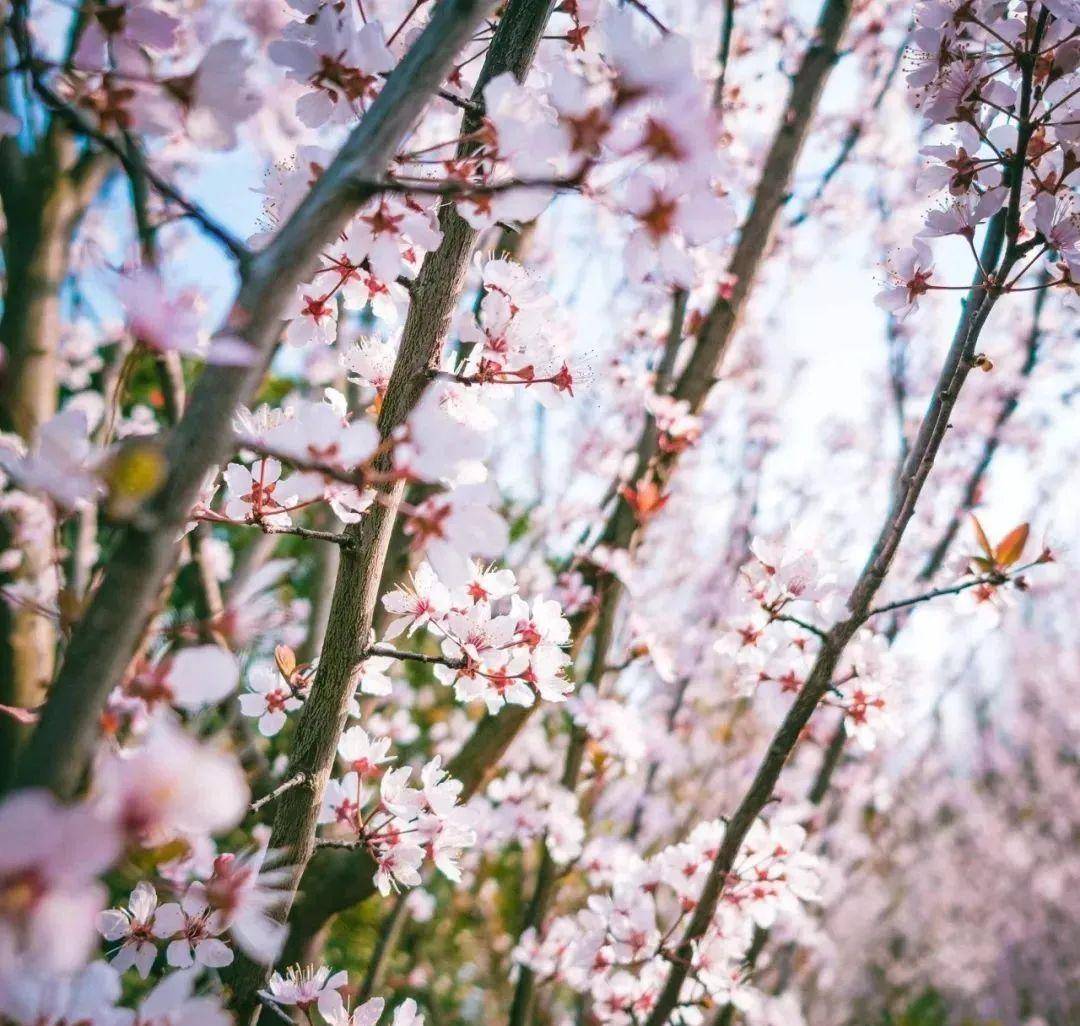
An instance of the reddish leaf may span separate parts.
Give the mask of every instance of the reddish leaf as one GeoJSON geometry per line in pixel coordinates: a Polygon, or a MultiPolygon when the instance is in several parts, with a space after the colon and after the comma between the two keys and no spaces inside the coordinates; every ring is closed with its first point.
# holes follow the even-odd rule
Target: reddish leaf
{"type": "Polygon", "coordinates": [[[995,553],[983,528],[977,517],[971,513],[971,519],[975,530],[978,543],[988,559],[995,562],[995,553]]]}
{"type": "Polygon", "coordinates": [[[995,560],[998,566],[1003,569],[1010,567],[1019,560],[1026,545],[1029,534],[1029,524],[1025,523],[1010,531],[998,545],[994,554],[995,560]]]}
{"type": "Polygon", "coordinates": [[[286,679],[290,679],[297,666],[295,655],[292,649],[288,645],[280,644],[275,647],[274,654],[279,670],[286,679]]]}
{"type": "Polygon", "coordinates": [[[650,480],[641,482],[637,487],[626,485],[620,488],[620,493],[633,510],[637,519],[643,522],[661,510],[668,501],[669,496],[661,493],[656,483],[650,480]]]}

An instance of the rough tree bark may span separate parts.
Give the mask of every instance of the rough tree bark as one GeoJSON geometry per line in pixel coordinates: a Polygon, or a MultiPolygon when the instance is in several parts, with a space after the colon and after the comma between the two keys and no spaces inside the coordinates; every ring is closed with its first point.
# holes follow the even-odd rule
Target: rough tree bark
{"type": "MultiPolygon", "coordinates": [[[[4,240],[5,289],[0,328],[0,430],[14,432],[31,444],[40,428],[57,411],[58,381],[56,356],[61,325],[61,290],[67,275],[69,250],[77,225],[103,183],[109,164],[99,155],[81,150],[74,139],[54,123],[31,152],[22,153],[14,137],[0,139],[0,194],[6,225],[4,240]]],[[[0,600],[0,703],[30,709],[42,704],[54,671],[57,630],[53,619],[0,600]]],[[[7,716],[0,723],[0,787],[9,778],[25,730],[7,716]]],[[[55,552],[43,548],[26,550],[17,576],[32,579],[53,572],[55,552]]]]}
{"type": "MultiPolygon", "coordinates": [[[[287,778],[302,774],[306,784],[285,793],[278,801],[270,845],[287,852],[292,873],[289,903],[279,911],[287,918],[296,889],[309,890],[309,880],[301,882],[313,854],[318,813],[325,784],[333,767],[350,700],[369,640],[380,591],[381,576],[405,484],[403,480],[384,487],[380,499],[360,522],[346,530],[356,543],[343,551],[317,674],[308,700],[298,720],[287,778]]],[[[425,259],[411,290],[411,301],[396,361],[380,412],[378,429],[385,439],[406,420],[428,385],[462,290],[478,233],[447,203],[439,213],[443,240],[425,259]]],[[[510,0],[491,42],[472,97],[479,102],[486,82],[508,70],[522,80],[533,59],[551,11],[551,0],[510,0]]],[[[238,967],[234,975],[235,1005],[243,1017],[253,1010],[254,994],[266,970],[249,963],[238,967]]],[[[479,116],[471,109],[463,116],[461,136],[468,137],[480,126],[479,116]]],[[[336,879],[334,863],[328,858],[322,871],[336,879]]],[[[354,894],[365,889],[356,881],[348,890],[354,894]]],[[[476,146],[471,141],[459,149],[463,155],[476,146]]],[[[303,940],[295,931],[293,947],[303,940]]]]}

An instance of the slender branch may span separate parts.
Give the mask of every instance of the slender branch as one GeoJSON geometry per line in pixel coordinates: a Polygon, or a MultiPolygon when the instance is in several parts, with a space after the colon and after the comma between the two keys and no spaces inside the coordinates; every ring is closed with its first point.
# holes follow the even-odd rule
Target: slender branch
{"type": "Polygon", "coordinates": [[[724,12],[718,56],[719,72],[717,80],[714,86],[713,99],[713,106],[718,110],[722,107],[723,95],[730,58],[737,0],[724,0],[724,12]]]}
{"type": "Polygon", "coordinates": [[[715,380],[716,374],[767,252],[780,212],[786,201],[793,172],[807,138],[825,84],[840,55],[839,45],[851,13],[851,0],[826,0],[820,11],[813,38],[792,81],[791,90],[764,163],[752,203],[727,272],[733,283],[730,295],[719,295],[698,330],[694,349],[674,391],[675,398],[688,401],[692,412],[699,411],[715,380]]]}
{"type": "Polygon", "coordinates": [[[895,51],[893,58],[868,110],[863,113],[857,120],[853,121],[843,139],[836,155],[822,174],[814,191],[798,214],[789,223],[789,227],[797,227],[806,221],[832,181],[849,159],[865,132],[870,116],[878,112],[896,77],[899,70],[910,39],[911,27],[909,27],[895,51]]]}
{"type": "MultiPolygon", "coordinates": [[[[483,117],[484,107],[482,100],[479,102],[458,96],[448,90],[440,88],[436,92],[437,96],[462,110],[471,114],[476,117],[483,117]]],[[[384,79],[389,78],[389,73],[381,73],[380,77],[384,79]]]]}
{"type": "Polygon", "coordinates": [[[575,189],[581,187],[581,175],[566,177],[526,179],[512,179],[495,183],[471,183],[466,181],[446,180],[441,181],[421,179],[410,180],[400,177],[366,181],[358,180],[356,185],[370,194],[397,193],[454,197],[483,196],[496,195],[515,190],[541,189],[546,190],[575,189]]]}
{"type": "MultiPolygon", "coordinates": [[[[808,793],[808,801],[815,806],[820,805],[827,793],[836,770],[840,764],[847,734],[845,721],[842,717],[823,755],[821,764],[808,793]]],[[[755,926],[751,942],[743,961],[743,972],[748,975],[753,972],[771,934],[771,930],[755,926]]],[[[713,1022],[713,1026],[731,1026],[735,1012],[735,1006],[730,1001],[722,1006],[713,1022]]]]}
{"type": "Polygon", "coordinates": [[[263,533],[267,535],[290,535],[310,540],[315,540],[329,542],[347,548],[355,547],[356,539],[349,534],[306,528],[300,526],[278,527],[263,523],[259,525],[263,533]]]}
{"type": "Polygon", "coordinates": [[[815,635],[824,641],[827,637],[827,632],[821,628],[814,625],[800,618],[787,614],[776,614],[771,617],[775,621],[785,622],[793,624],[815,635]]]}
{"type": "MultiPolygon", "coordinates": [[[[981,454],[965,484],[961,498],[940,538],[931,551],[919,574],[919,580],[930,580],[943,564],[967,513],[976,505],[981,488],[1003,439],[1005,428],[1020,404],[1022,390],[1019,386],[1010,390],[1002,403],[990,432],[984,441],[981,454]]],[[[1042,331],[1041,320],[1049,290],[1037,291],[1033,310],[1031,327],[1026,340],[1024,360],[1020,370],[1021,382],[1029,379],[1039,359],[1042,331]]],[[[1044,272],[1043,281],[1050,281],[1050,272],[1044,272]]]]}
{"type": "Polygon", "coordinates": [[[464,658],[456,658],[398,649],[384,644],[374,644],[367,649],[365,655],[387,657],[404,661],[414,661],[428,664],[441,665],[457,669],[465,667],[468,661],[464,658]]]}
{"type": "Polygon", "coordinates": [[[242,266],[251,255],[246,247],[204,210],[154,170],[136,145],[126,146],[95,127],[92,122],[64,100],[46,81],[43,70],[48,64],[39,60],[33,52],[27,25],[27,0],[13,0],[11,25],[13,38],[22,61],[28,69],[34,90],[45,105],[76,133],[96,142],[116,157],[128,174],[144,177],[160,194],[178,205],[210,235],[218,241],[242,266]]]}
{"type": "Polygon", "coordinates": [[[391,912],[382,924],[369,966],[357,997],[359,1003],[371,998],[381,990],[391,955],[398,945],[404,928],[408,921],[408,908],[407,893],[397,895],[391,912]]]}
{"type": "Polygon", "coordinates": [[[842,717],[826,749],[820,766],[808,794],[808,800],[815,806],[820,805],[828,791],[834,774],[840,762],[847,736],[846,720],[842,717]]]}
{"type": "Polygon", "coordinates": [[[259,994],[259,999],[260,1003],[269,1009],[280,1019],[290,1024],[290,1026],[295,1026],[294,1021],[290,1015],[286,1012],[282,1006],[267,996],[259,994]]]}
{"type": "Polygon", "coordinates": [[[927,602],[939,597],[955,595],[974,588],[985,586],[998,587],[1015,580],[1024,572],[1047,561],[1042,557],[1024,565],[1009,573],[993,573],[977,576],[952,586],[934,589],[921,594],[874,607],[865,614],[869,617],[927,602]]]}
{"type": "Polygon", "coordinates": [[[334,464],[318,460],[301,459],[291,454],[264,445],[255,440],[240,436],[234,439],[234,444],[242,449],[252,451],[261,457],[273,459],[286,463],[302,471],[311,471],[333,480],[358,487],[364,487],[370,483],[371,476],[363,466],[353,470],[348,470],[334,464]]]}
{"type": "Polygon", "coordinates": [[[291,789],[304,785],[308,782],[307,775],[300,773],[291,777],[262,797],[251,803],[248,809],[252,812],[258,811],[291,789]]]}
{"type": "Polygon", "coordinates": [[[670,35],[670,29],[655,15],[651,11],[642,0],[627,0],[630,6],[642,13],[663,35],[670,35]]]}
{"type": "MultiPolygon", "coordinates": [[[[816,708],[832,686],[833,674],[846,647],[870,614],[872,601],[885,579],[948,428],[949,418],[973,364],[978,339],[999,294],[979,274],[968,294],[958,326],[901,477],[900,484],[869,557],[847,601],[849,616],[832,625],[803,687],[777,731],[751,783],[728,822],[721,848],[714,860],[663,987],[644,1026],[665,1026],[678,1004],[697,941],[706,933],[748,831],[769,801],[784,766],[816,708]]],[[[979,263],[995,268],[994,281],[1004,281],[1018,258],[1015,234],[1002,255],[1012,218],[1013,203],[1022,191],[1024,160],[1032,132],[1029,116],[1034,61],[1024,63],[1016,162],[1009,177],[1010,201],[1007,208],[996,213],[987,227],[979,263]]],[[[1036,30],[1033,44],[1037,48],[1042,31],[1036,30]]]]}

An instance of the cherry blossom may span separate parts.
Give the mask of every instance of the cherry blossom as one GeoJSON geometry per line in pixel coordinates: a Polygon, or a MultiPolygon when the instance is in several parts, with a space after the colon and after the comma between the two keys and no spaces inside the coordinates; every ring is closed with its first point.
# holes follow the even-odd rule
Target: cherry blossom
{"type": "Polygon", "coordinates": [[[922,233],[923,237],[935,237],[955,234],[962,235],[970,239],[974,236],[975,228],[999,209],[1005,197],[1004,186],[989,191],[979,197],[955,199],[942,209],[931,210],[927,215],[924,229],[922,233]]]}
{"type": "Polygon", "coordinates": [[[142,844],[158,844],[179,836],[221,832],[236,825],[246,808],[249,790],[236,758],[210,744],[197,741],[167,719],[156,719],[138,746],[104,755],[97,765],[94,780],[95,803],[101,815],[111,821],[126,836],[142,844]]]}
{"type": "Polygon", "coordinates": [[[888,268],[888,278],[890,282],[876,298],[877,305],[901,317],[918,308],[919,298],[926,293],[935,271],[928,246],[916,238],[912,248],[900,252],[888,268]]]}
{"type": "Polygon", "coordinates": [[[358,24],[352,7],[337,9],[332,4],[318,7],[312,19],[290,23],[286,28],[283,40],[272,43],[269,52],[271,59],[287,68],[291,77],[310,88],[297,102],[297,115],[308,127],[317,127],[329,120],[339,122],[357,117],[377,91],[378,75],[391,70],[396,62],[385,43],[380,23],[358,24]]]}
{"type": "Polygon", "coordinates": [[[228,498],[224,510],[226,517],[243,522],[260,522],[272,527],[288,527],[292,522],[290,514],[310,499],[303,499],[301,490],[311,484],[295,474],[283,480],[281,462],[274,458],[258,459],[250,468],[230,462],[223,475],[228,491],[228,498]]]}
{"type": "Polygon", "coordinates": [[[239,673],[235,658],[215,645],[202,645],[185,648],[169,655],[155,664],[137,668],[125,685],[126,692],[150,705],[160,700],[191,713],[222,700],[234,691],[237,685],[239,673]]]}
{"type": "Polygon", "coordinates": [[[356,1007],[350,1011],[345,1004],[344,1000],[337,992],[333,992],[336,997],[336,1001],[327,1001],[320,1005],[320,1012],[331,1026],[375,1026],[382,1014],[385,1004],[384,999],[380,997],[372,998],[356,1007]]]}
{"type": "Polygon", "coordinates": [[[336,1004],[333,999],[348,981],[348,974],[342,971],[333,972],[325,966],[303,968],[296,966],[288,968],[284,976],[277,972],[271,973],[266,992],[277,1004],[298,1007],[305,1010],[316,1004],[320,1008],[336,1004]]]}
{"type": "Polygon", "coordinates": [[[154,271],[137,271],[121,277],[116,289],[118,298],[123,307],[128,331],[134,340],[158,352],[173,352],[224,364],[248,364],[254,359],[249,346],[227,335],[208,338],[202,326],[202,313],[197,292],[186,290],[173,295],[154,271]]]}
{"type": "Polygon", "coordinates": [[[383,598],[383,606],[395,617],[385,632],[386,639],[393,639],[407,628],[410,635],[430,622],[440,621],[449,612],[451,600],[449,589],[441,582],[429,564],[423,562],[412,576],[411,587],[398,589],[383,598]]]}
{"type": "Polygon", "coordinates": [[[225,1026],[233,1020],[223,1007],[219,995],[198,995],[194,993],[196,974],[191,971],[178,971],[167,976],[152,989],[141,1002],[136,1012],[136,1020],[139,1026],[219,1026],[225,1026]]]}
{"type": "Polygon", "coordinates": [[[26,489],[47,495],[63,507],[70,508],[95,498],[103,487],[94,472],[94,452],[88,436],[90,424],[84,411],[70,407],[57,414],[41,426],[32,448],[28,451],[21,442],[0,437],[0,466],[26,489]]]}
{"type": "Polygon", "coordinates": [[[183,969],[197,965],[207,968],[220,968],[232,963],[234,954],[220,938],[226,927],[222,913],[208,907],[197,892],[192,889],[179,903],[173,902],[160,906],[155,917],[154,930],[156,935],[164,939],[172,937],[166,948],[166,959],[170,965],[183,969]]]}
{"type": "Polygon", "coordinates": [[[104,902],[105,892],[97,876],[110,866],[120,850],[120,841],[114,829],[85,805],[63,806],[45,792],[25,790],[6,797],[0,807],[0,891],[5,897],[0,915],[0,941],[3,951],[25,952],[42,968],[66,970],[78,967],[87,956],[93,939],[95,916],[104,902]]]}
{"type": "Polygon", "coordinates": [[[240,711],[245,715],[258,718],[258,729],[264,737],[273,737],[285,726],[288,714],[302,708],[303,700],[297,689],[282,678],[275,666],[264,663],[253,667],[249,673],[246,682],[247,691],[239,696],[240,711]]]}
{"type": "MultiPolygon", "coordinates": [[[[132,892],[126,909],[108,909],[99,914],[97,926],[103,937],[110,942],[122,942],[110,961],[120,973],[134,966],[143,980],[147,978],[157,956],[155,925],[158,897],[153,885],[142,880],[132,892]]],[[[166,935],[176,931],[168,930],[166,935]]]]}

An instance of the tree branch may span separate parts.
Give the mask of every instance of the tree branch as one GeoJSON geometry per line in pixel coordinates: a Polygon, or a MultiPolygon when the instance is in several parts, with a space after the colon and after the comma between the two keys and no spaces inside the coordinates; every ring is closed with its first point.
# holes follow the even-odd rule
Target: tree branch
{"type": "Polygon", "coordinates": [[[404,661],[414,661],[428,664],[441,665],[457,669],[462,668],[468,664],[464,658],[455,658],[405,650],[400,650],[388,645],[377,644],[369,647],[366,651],[365,656],[382,656],[404,661]]]}
{"type": "Polygon", "coordinates": [[[77,789],[98,735],[99,715],[108,694],[126,670],[161,586],[177,557],[176,543],[210,467],[222,463],[231,440],[230,422],[236,407],[252,393],[272,355],[287,302],[329,240],[339,235],[364,197],[351,183],[383,175],[400,143],[449,70],[456,54],[488,10],[487,0],[441,0],[429,23],[324,174],[264,250],[254,256],[224,329],[252,345],[262,358],[252,367],[212,367],[202,375],[168,447],[169,474],[160,492],[149,502],[138,522],[124,529],[98,589],[69,642],[66,657],[19,770],[18,781],[22,786],[46,786],[64,796],[77,789]]]}
{"type": "Polygon", "coordinates": [[[849,159],[861,139],[870,116],[877,113],[890,89],[902,64],[903,56],[908,47],[911,30],[910,25],[895,52],[893,58],[868,110],[851,124],[843,139],[836,155],[823,173],[814,192],[806,202],[800,213],[790,220],[788,227],[797,227],[806,221],[832,181],[849,159]]]}
{"type": "Polygon", "coordinates": [[[258,811],[291,789],[307,784],[307,777],[301,773],[291,777],[265,795],[250,804],[249,809],[252,813],[258,811]]]}
{"type": "MultiPolygon", "coordinates": [[[[373,622],[383,565],[405,484],[400,479],[382,486],[382,496],[360,523],[347,529],[357,537],[357,548],[344,551],[313,691],[298,720],[290,770],[308,772],[317,783],[312,795],[288,794],[279,805],[270,845],[288,850],[293,860],[292,892],[302,891],[304,904],[313,892],[331,898],[328,907],[307,906],[299,916],[306,929],[346,906],[349,897],[369,890],[356,884],[327,893],[304,873],[314,850],[316,823],[323,788],[333,766],[337,746],[373,622]]],[[[451,204],[440,210],[441,244],[426,256],[413,288],[402,340],[380,412],[379,427],[384,440],[406,419],[428,384],[428,371],[435,365],[463,284],[478,233],[468,225],[451,204]]],[[[492,78],[509,70],[521,81],[532,61],[551,10],[551,0],[510,0],[488,49],[473,95],[475,101],[492,78]]],[[[251,997],[266,971],[250,964],[239,966],[236,975],[237,1007],[243,1013],[251,1009],[251,997]]],[[[463,116],[461,136],[471,140],[480,122],[471,110],[463,116]]],[[[308,942],[294,919],[290,951],[308,942]]],[[[373,174],[353,174],[351,182],[378,180],[384,168],[373,174]]],[[[466,157],[476,144],[470,141],[458,149],[466,157]]],[[[281,913],[289,916],[291,903],[281,913]]]]}
{"type": "Polygon", "coordinates": [[[999,586],[1015,580],[1024,572],[1047,561],[1041,558],[1028,563],[1009,573],[994,573],[977,576],[952,586],[934,589],[921,594],[874,607],[867,612],[867,618],[884,613],[930,601],[935,598],[959,594],[970,589],[986,585],[999,586]]]}
{"type": "Polygon", "coordinates": [[[345,548],[355,547],[356,541],[355,537],[347,533],[341,533],[305,528],[300,526],[278,527],[263,523],[259,525],[263,533],[267,535],[290,535],[309,540],[323,541],[335,544],[345,548]]]}
{"type": "Polygon", "coordinates": [[[136,145],[126,146],[94,126],[92,122],[58,95],[45,79],[43,72],[48,65],[34,55],[27,25],[27,0],[12,0],[12,34],[21,59],[28,70],[34,90],[45,105],[74,132],[98,143],[115,157],[129,174],[144,177],[160,194],[178,205],[210,235],[221,243],[242,266],[250,256],[246,247],[196,203],[188,198],[173,185],[156,172],[136,145]]]}
{"type": "MultiPolygon", "coordinates": [[[[919,574],[919,580],[930,580],[942,566],[966,515],[977,503],[980,490],[1003,438],[1005,428],[1020,404],[1022,390],[1019,385],[1008,393],[1001,405],[991,431],[984,442],[981,454],[966,482],[959,502],[939,540],[931,551],[919,574]]],[[[1041,318],[1050,290],[1041,288],[1036,293],[1032,317],[1032,324],[1026,340],[1024,360],[1020,370],[1021,382],[1026,382],[1030,377],[1038,361],[1042,336],[1041,318]]],[[[1041,281],[1047,284],[1052,278],[1050,272],[1044,270],[1041,281]]]]}
{"type": "MultiPolygon", "coordinates": [[[[987,228],[979,261],[982,267],[995,268],[992,283],[979,272],[966,298],[959,323],[902,474],[900,484],[869,557],[847,601],[849,615],[836,623],[828,632],[803,687],[777,731],[749,787],[728,822],[723,841],[675,955],[667,979],[644,1026],[665,1026],[679,1001],[680,992],[689,972],[695,942],[707,931],[747,833],[770,799],[782,769],[815,709],[832,685],[833,674],[847,645],[869,617],[873,598],[883,583],[947,431],[949,418],[973,364],[977,340],[1000,293],[992,284],[1004,281],[1018,257],[1014,234],[1002,257],[1014,204],[1022,189],[1024,161],[1033,130],[1029,117],[1034,61],[1025,64],[1020,106],[1017,156],[1009,177],[1010,199],[1008,207],[994,215],[987,228]]],[[[1034,34],[1034,49],[1038,47],[1041,29],[1034,34]]],[[[1045,10],[1039,24],[1045,24],[1045,10]]]]}

